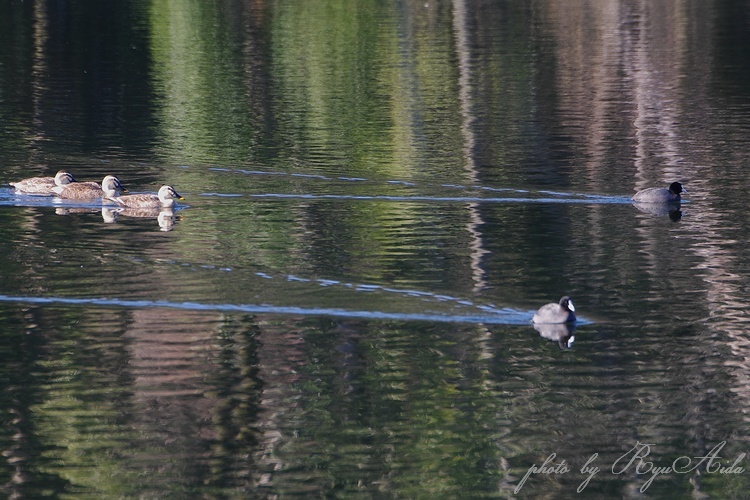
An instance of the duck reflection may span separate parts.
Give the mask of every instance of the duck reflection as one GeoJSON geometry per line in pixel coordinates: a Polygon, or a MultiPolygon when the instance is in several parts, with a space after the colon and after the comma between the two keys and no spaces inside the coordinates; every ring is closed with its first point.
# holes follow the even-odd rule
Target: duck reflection
{"type": "Polygon", "coordinates": [[[101,211],[102,217],[105,223],[112,223],[116,222],[118,216],[117,209],[113,209],[106,207],[102,207],[101,211]]]}
{"type": "Polygon", "coordinates": [[[97,213],[99,209],[97,208],[75,207],[59,207],[55,209],[55,215],[63,215],[86,214],[97,213]]]}
{"type": "Polygon", "coordinates": [[[164,207],[160,208],[150,208],[102,207],[101,211],[104,221],[108,223],[116,222],[119,216],[138,218],[156,218],[161,231],[171,231],[175,223],[176,219],[173,209],[164,207]]]}
{"type": "Polygon", "coordinates": [[[659,216],[668,215],[672,221],[680,221],[682,214],[681,209],[681,205],[679,202],[669,203],[653,203],[633,202],[633,204],[639,211],[653,215],[659,216]]]}
{"type": "Polygon", "coordinates": [[[561,349],[570,349],[575,341],[575,337],[573,334],[576,328],[575,323],[562,323],[560,324],[533,324],[534,329],[543,337],[553,341],[557,341],[561,349]]]}

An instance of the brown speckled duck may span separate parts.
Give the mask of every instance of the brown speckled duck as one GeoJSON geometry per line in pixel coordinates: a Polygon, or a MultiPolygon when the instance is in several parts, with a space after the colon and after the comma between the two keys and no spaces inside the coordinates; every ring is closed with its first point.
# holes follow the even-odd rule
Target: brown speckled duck
{"type": "Polygon", "coordinates": [[[15,182],[8,183],[14,187],[16,192],[24,194],[51,195],[55,194],[55,188],[61,188],[76,181],[73,175],[66,171],[60,169],[54,177],[36,177],[28,178],[15,182]]]}
{"type": "Polygon", "coordinates": [[[128,192],[122,185],[117,177],[108,174],[103,180],[101,185],[94,182],[78,182],[54,188],[60,198],[79,200],[92,200],[98,198],[109,198],[118,196],[123,192],[128,192]]]}
{"type": "Polygon", "coordinates": [[[184,198],[175,191],[173,187],[164,184],[159,190],[157,194],[136,194],[124,196],[120,196],[108,197],[119,205],[124,207],[135,208],[169,208],[176,205],[175,200],[183,200],[184,198]]]}

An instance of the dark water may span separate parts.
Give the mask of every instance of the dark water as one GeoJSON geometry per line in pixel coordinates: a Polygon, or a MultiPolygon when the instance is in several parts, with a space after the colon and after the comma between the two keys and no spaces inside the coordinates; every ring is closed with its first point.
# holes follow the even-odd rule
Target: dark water
{"type": "Polygon", "coordinates": [[[745,211],[750,146],[750,9],[745,2],[304,2],[131,2],[110,3],[4,2],[0,13],[0,278],[0,493],[8,498],[499,497],[572,497],[740,498],[747,492],[750,407],[750,222],[745,211]],[[187,199],[174,214],[115,213],[100,204],[18,195],[5,183],[63,168],[85,181],[116,173],[131,192],[148,192],[170,183],[187,199]],[[536,331],[529,323],[534,309],[567,293],[574,298],[580,320],[575,331],[536,331]],[[675,181],[690,191],[678,212],[631,205],[634,190],[675,181]]]}

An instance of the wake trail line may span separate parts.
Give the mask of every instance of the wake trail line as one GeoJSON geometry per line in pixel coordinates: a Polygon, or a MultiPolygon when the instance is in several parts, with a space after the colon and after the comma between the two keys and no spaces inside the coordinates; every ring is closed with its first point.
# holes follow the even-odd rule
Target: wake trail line
{"type": "Polygon", "coordinates": [[[424,313],[394,313],[378,311],[349,310],[336,308],[309,308],[293,306],[281,306],[246,304],[218,304],[194,302],[176,302],[160,300],[131,300],[115,298],[81,298],[16,296],[0,295],[0,302],[48,305],[84,305],[102,307],[143,308],[164,308],[199,311],[211,311],[231,313],[244,313],[341,317],[374,320],[425,321],[448,323],[527,325],[529,312],[505,310],[505,314],[469,315],[447,315],[424,313]]]}

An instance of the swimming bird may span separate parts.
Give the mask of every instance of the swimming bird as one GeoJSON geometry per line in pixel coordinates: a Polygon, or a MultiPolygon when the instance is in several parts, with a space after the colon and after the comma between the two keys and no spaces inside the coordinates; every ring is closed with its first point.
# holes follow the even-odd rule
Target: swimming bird
{"type": "Polygon", "coordinates": [[[571,298],[567,296],[563,296],[557,304],[553,303],[550,303],[543,306],[535,313],[532,319],[532,323],[543,324],[553,324],[575,322],[577,317],[574,315],[575,308],[571,298]]]}
{"type": "Polygon", "coordinates": [[[643,203],[675,203],[681,201],[681,193],[687,193],[679,182],[672,182],[668,188],[648,188],[637,193],[632,197],[632,201],[643,203]]]}
{"type": "Polygon", "coordinates": [[[28,194],[50,195],[55,194],[54,188],[64,186],[76,182],[76,180],[73,175],[66,171],[60,169],[54,177],[36,177],[28,178],[15,182],[8,183],[14,187],[17,192],[28,194]]]}
{"type": "Polygon", "coordinates": [[[78,182],[60,187],[54,189],[59,197],[65,199],[92,200],[98,198],[109,198],[118,196],[123,192],[127,192],[117,177],[108,174],[103,180],[101,185],[94,182],[78,182]]]}
{"type": "Polygon", "coordinates": [[[158,208],[163,207],[167,208],[175,206],[175,199],[180,200],[185,199],[175,191],[173,187],[164,184],[159,190],[157,194],[136,194],[124,196],[114,196],[109,198],[121,206],[133,208],[158,208]]]}

